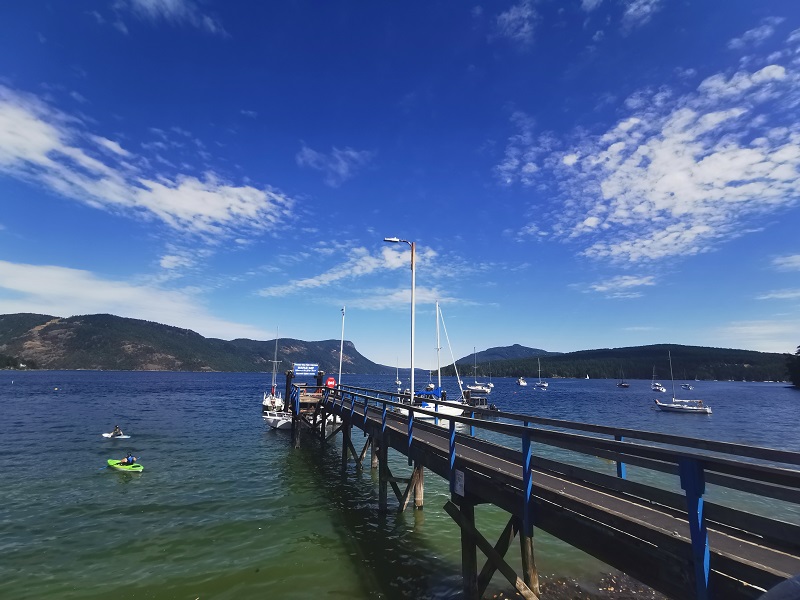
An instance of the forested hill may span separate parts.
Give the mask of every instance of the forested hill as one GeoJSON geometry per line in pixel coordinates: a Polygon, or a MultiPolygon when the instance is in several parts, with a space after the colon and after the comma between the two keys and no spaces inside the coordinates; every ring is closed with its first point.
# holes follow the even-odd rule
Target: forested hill
{"type": "MultiPolygon", "coordinates": [[[[276,341],[259,341],[243,339],[228,341],[204,337],[193,331],[152,322],[103,314],[65,318],[27,313],[0,315],[0,354],[7,366],[17,366],[20,361],[29,368],[115,370],[153,370],[271,372],[276,341]]],[[[290,369],[293,362],[319,363],[321,369],[330,374],[338,372],[340,339],[310,342],[281,338],[278,346],[279,372],[290,369]]],[[[394,369],[376,364],[359,354],[351,342],[344,341],[343,371],[350,373],[393,373],[394,369]]]]}
{"type": "MultiPolygon", "coordinates": [[[[65,318],[27,313],[0,315],[0,368],[34,368],[59,369],[271,372],[275,342],[240,339],[229,341],[204,337],[193,331],[152,322],[109,315],[90,315],[65,318]]],[[[626,379],[651,379],[654,366],[659,381],[669,380],[668,351],[672,353],[675,380],[692,379],[779,381],[788,380],[787,360],[791,355],[742,350],[673,345],[659,345],[582,351],[562,354],[516,345],[485,350],[477,353],[478,376],[536,377],[538,356],[541,361],[542,377],[566,377],[619,378],[623,372],[626,379]]],[[[279,372],[289,370],[294,362],[318,363],[327,374],[338,373],[340,340],[306,341],[281,338],[278,345],[279,372]]],[[[343,372],[364,374],[395,374],[395,367],[376,364],[359,354],[352,342],[344,341],[343,372]]],[[[470,355],[458,361],[460,374],[465,378],[472,375],[474,356],[470,355]]],[[[453,374],[453,368],[443,368],[443,374],[453,374]]]]}
{"type": "MultiPolygon", "coordinates": [[[[542,377],[582,377],[619,379],[624,372],[625,379],[651,379],[655,367],[657,379],[662,382],[670,379],[669,351],[672,355],[672,362],[675,379],[774,381],[788,380],[787,354],[767,353],[753,351],[667,344],[654,345],[608,349],[589,350],[560,354],[549,354],[540,356],[542,377]]],[[[484,378],[490,374],[497,377],[534,377],[538,375],[537,357],[481,363],[479,353],[478,374],[484,378]]],[[[469,376],[472,372],[472,364],[464,373],[465,364],[458,360],[460,374],[469,376]]],[[[447,374],[453,374],[453,367],[447,367],[447,374]]]]}

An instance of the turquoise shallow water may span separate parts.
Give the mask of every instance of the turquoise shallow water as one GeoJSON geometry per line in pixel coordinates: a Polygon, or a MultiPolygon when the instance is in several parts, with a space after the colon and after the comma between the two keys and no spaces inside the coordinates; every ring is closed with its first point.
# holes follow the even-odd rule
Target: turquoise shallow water
{"type": "MultiPolygon", "coordinates": [[[[448,497],[446,482],[426,476],[425,511],[383,515],[377,511],[377,475],[370,471],[341,473],[338,440],[324,449],[307,437],[300,451],[290,450],[287,433],[268,430],[260,417],[260,397],[269,376],[258,374],[67,372],[0,372],[0,558],[0,597],[5,599],[52,598],[305,598],[322,596],[349,598],[454,598],[460,595],[460,548],[457,528],[441,508],[448,497]],[[129,450],[140,456],[145,469],[141,475],[119,473],[102,468],[108,458],[121,457],[129,450]],[[131,440],[105,440],[99,435],[119,423],[131,440]]],[[[520,388],[511,380],[495,380],[493,399],[503,410],[800,450],[800,438],[795,431],[800,393],[781,384],[699,382],[692,395],[706,399],[715,411],[710,417],[653,412],[649,382],[633,381],[630,390],[618,390],[612,381],[554,380],[546,393],[520,388]]],[[[607,567],[543,534],[537,533],[537,563],[541,572],[591,580],[607,567]]],[[[505,514],[482,506],[476,515],[481,529],[491,538],[505,526],[505,514]]],[[[378,378],[347,376],[345,383],[385,388],[393,383],[378,378]]],[[[391,469],[400,476],[409,471],[404,458],[394,457],[391,469]]],[[[786,517],[797,522],[800,517],[789,509],[786,517]]],[[[775,508],[769,501],[761,509],[768,513],[775,508]]]]}

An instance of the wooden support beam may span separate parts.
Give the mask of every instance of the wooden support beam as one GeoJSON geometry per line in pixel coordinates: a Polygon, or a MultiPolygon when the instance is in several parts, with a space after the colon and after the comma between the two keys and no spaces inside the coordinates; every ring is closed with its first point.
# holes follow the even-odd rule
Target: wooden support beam
{"type": "Polygon", "coordinates": [[[388,442],[386,434],[384,432],[381,436],[379,448],[379,511],[387,512],[388,506],[388,479],[389,475],[388,468],[388,442]]]}
{"type": "Polygon", "coordinates": [[[417,482],[420,476],[420,470],[417,468],[415,468],[400,501],[400,507],[399,512],[404,512],[407,506],[410,499],[412,490],[416,490],[417,482]]]}
{"type": "Polygon", "coordinates": [[[377,469],[379,465],[379,448],[378,437],[375,435],[371,435],[370,440],[372,441],[371,454],[371,469],[377,469]]]}
{"type": "Polygon", "coordinates": [[[424,467],[417,463],[415,466],[415,474],[417,475],[414,488],[414,492],[415,510],[422,510],[424,505],[424,467]]]}
{"type": "Polygon", "coordinates": [[[343,424],[340,424],[337,428],[334,424],[333,429],[333,430],[325,439],[326,442],[331,440],[334,437],[342,430],[343,424]]]}
{"type": "MultiPolygon", "coordinates": [[[[476,529],[474,523],[474,507],[472,508],[473,516],[469,519],[469,510],[464,515],[464,504],[460,510],[452,501],[448,501],[443,507],[462,529],[462,554],[464,550],[464,531],[474,538],[474,542],[506,579],[526,600],[538,600],[538,596],[516,574],[511,566],[496,552],[494,548],[476,529]]],[[[466,597],[470,599],[479,597],[467,594],[466,597]]],[[[477,576],[474,590],[477,594],[477,576]]],[[[467,582],[465,582],[465,593],[467,592],[466,588],[467,582]]],[[[462,564],[465,559],[462,555],[462,564]]]]}
{"type": "Polygon", "coordinates": [[[351,428],[349,423],[342,425],[343,440],[342,443],[342,456],[341,454],[342,468],[343,472],[346,472],[348,458],[347,454],[349,449],[352,445],[350,439],[351,428]]]}
{"type": "Polygon", "coordinates": [[[459,498],[460,507],[450,501],[443,507],[459,525],[461,530],[463,596],[467,600],[480,600],[478,588],[477,559],[477,544],[474,511],[475,504],[465,499],[459,498]]]}
{"type": "Polygon", "coordinates": [[[372,437],[370,436],[367,440],[360,454],[357,459],[357,464],[359,468],[362,468],[364,458],[365,458],[368,450],[372,442],[372,437]]]}
{"type": "Polygon", "coordinates": [[[398,502],[403,502],[403,495],[400,490],[397,484],[398,479],[393,477],[387,463],[385,467],[386,475],[386,480],[391,486],[397,498],[398,502]]]}
{"type": "MultiPolygon", "coordinates": [[[[520,528],[519,518],[512,516],[509,520],[505,528],[494,547],[496,553],[504,558],[520,528]]],[[[479,598],[483,596],[497,568],[492,561],[487,560],[478,577],[478,584],[479,598]]]]}
{"type": "Polygon", "coordinates": [[[533,535],[525,535],[524,531],[520,531],[520,543],[523,575],[523,579],[526,586],[538,597],[540,592],[538,573],[535,563],[534,556],[534,550],[533,535]]]}

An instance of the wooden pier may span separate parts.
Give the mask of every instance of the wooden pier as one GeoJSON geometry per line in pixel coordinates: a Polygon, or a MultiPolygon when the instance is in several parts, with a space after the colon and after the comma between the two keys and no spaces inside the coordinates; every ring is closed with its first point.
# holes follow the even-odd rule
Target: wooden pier
{"type": "Polygon", "coordinates": [[[388,509],[390,487],[403,511],[413,499],[415,509],[423,508],[425,469],[449,481],[451,497],[444,508],[461,529],[462,563],[464,598],[479,600],[497,571],[525,598],[539,598],[539,583],[534,557],[534,528],[541,529],[671,597],[732,600],[757,598],[781,581],[800,573],[800,468],[800,453],[729,443],[471,408],[469,415],[443,418],[438,414],[439,400],[425,398],[428,408],[409,404],[407,395],[341,385],[318,394],[305,394],[288,379],[287,393],[294,416],[293,443],[299,447],[301,436],[312,434],[328,440],[342,433],[342,467],[352,460],[361,468],[371,449],[371,467],[379,469],[379,506],[388,509]],[[767,498],[786,509],[783,516],[759,515],[724,504],[705,501],[706,484],[750,497],[767,498]],[[495,544],[484,538],[475,519],[475,505],[491,503],[509,513],[508,525],[495,544]],[[406,456],[414,471],[409,479],[393,478],[388,461],[389,448],[406,456]],[[660,487],[628,479],[628,466],[660,473],[660,487]],[[522,571],[518,574],[505,557],[518,536],[522,571]],[[577,466],[562,458],[568,455],[603,459],[577,466]],[[362,429],[367,440],[362,448],[354,447],[352,428],[362,429]],[[478,549],[486,559],[482,568],[478,563],[478,549]]]}

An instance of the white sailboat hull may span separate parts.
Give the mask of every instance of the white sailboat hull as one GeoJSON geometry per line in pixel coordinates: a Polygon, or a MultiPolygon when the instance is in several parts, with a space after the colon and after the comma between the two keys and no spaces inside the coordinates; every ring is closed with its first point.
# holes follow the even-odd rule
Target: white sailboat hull
{"type": "Polygon", "coordinates": [[[712,411],[710,407],[704,405],[702,401],[698,400],[683,400],[673,399],[672,402],[661,402],[656,399],[654,401],[658,410],[666,412],[691,413],[700,414],[712,414],[712,411]]]}

